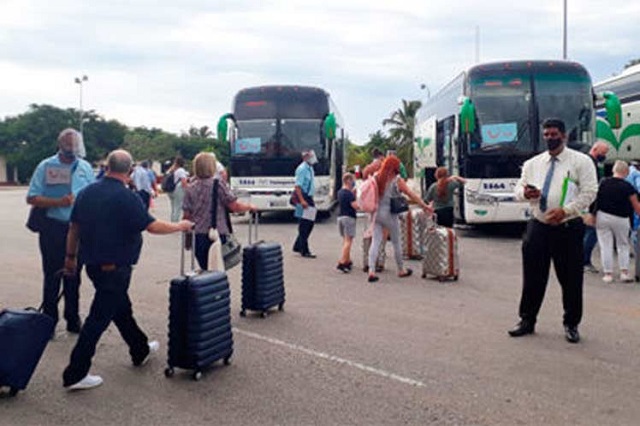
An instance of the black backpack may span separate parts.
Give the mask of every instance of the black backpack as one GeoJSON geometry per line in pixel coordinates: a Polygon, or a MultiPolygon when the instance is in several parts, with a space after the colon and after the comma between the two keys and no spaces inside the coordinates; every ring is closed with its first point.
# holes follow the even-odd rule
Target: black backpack
{"type": "Polygon", "coordinates": [[[176,186],[173,172],[171,172],[164,175],[161,185],[162,190],[166,193],[170,193],[174,191],[176,186]]]}

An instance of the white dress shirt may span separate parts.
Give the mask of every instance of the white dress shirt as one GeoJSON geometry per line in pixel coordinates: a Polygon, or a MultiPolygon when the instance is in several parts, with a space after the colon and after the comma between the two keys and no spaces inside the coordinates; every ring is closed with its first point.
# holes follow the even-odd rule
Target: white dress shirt
{"type": "MultiPolygon", "coordinates": [[[[580,216],[596,198],[598,187],[596,170],[593,162],[589,156],[580,152],[570,149],[565,146],[561,153],[556,156],[557,160],[547,196],[547,211],[555,208],[562,207],[566,214],[564,222],[580,216]],[[577,192],[574,198],[567,201],[564,206],[560,205],[562,194],[563,181],[568,177],[577,185],[577,192]]],[[[533,185],[542,191],[546,175],[551,163],[551,155],[546,151],[526,161],[523,166],[521,177],[516,186],[515,192],[518,200],[525,201],[524,192],[526,184],[533,185]]],[[[539,199],[528,200],[531,204],[534,218],[545,224],[544,213],[539,208],[539,199]]]]}

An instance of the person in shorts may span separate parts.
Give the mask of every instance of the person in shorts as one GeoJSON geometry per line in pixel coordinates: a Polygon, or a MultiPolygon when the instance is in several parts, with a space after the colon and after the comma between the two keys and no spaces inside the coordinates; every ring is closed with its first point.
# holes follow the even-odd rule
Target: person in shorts
{"type": "Polygon", "coordinates": [[[351,272],[352,264],[350,257],[352,243],[356,233],[356,211],[357,205],[355,191],[355,181],[354,176],[350,173],[345,173],[342,178],[343,186],[338,192],[339,211],[338,222],[338,227],[340,234],[343,239],[342,254],[337,266],[337,269],[345,273],[351,272]]]}

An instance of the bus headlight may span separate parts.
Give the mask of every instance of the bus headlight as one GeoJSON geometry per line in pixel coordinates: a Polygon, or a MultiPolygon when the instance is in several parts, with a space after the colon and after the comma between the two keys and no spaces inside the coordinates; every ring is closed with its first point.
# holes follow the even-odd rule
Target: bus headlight
{"type": "Polygon", "coordinates": [[[325,197],[329,195],[330,191],[330,185],[328,184],[324,184],[318,186],[315,191],[315,195],[319,197],[325,197]]]}
{"type": "Polygon", "coordinates": [[[493,205],[498,203],[496,198],[488,194],[483,194],[475,191],[467,190],[466,193],[466,197],[469,203],[476,205],[493,205]]]}
{"type": "Polygon", "coordinates": [[[244,189],[236,189],[232,192],[239,198],[248,198],[252,195],[251,194],[248,190],[244,189]]]}

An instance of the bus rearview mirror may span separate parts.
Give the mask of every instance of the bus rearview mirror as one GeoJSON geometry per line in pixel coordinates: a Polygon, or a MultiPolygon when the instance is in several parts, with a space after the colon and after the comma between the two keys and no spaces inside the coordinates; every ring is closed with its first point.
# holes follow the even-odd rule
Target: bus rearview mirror
{"type": "Polygon", "coordinates": [[[335,116],[333,113],[329,113],[326,117],[324,121],[324,130],[326,138],[331,140],[335,139],[336,133],[336,126],[337,128],[335,116]]]}
{"type": "Polygon", "coordinates": [[[463,98],[460,110],[460,119],[461,131],[466,134],[474,133],[476,124],[475,115],[475,107],[469,98],[463,98]]]}
{"type": "Polygon", "coordinates": [[[228,113],[221,116],[218,122],[217,127],[217,136],[218,140],[224,143],[228,142],[228,119],[233,119],[233,115],[228,113]]]}
{"type": "Polygon", "coordinates": [[[619,129],[622,124],[622,114],[621,103],[618,97],[612,92],[604,92],[602,95],[605,101],[606,118],[612,129],[619,129]]]}

